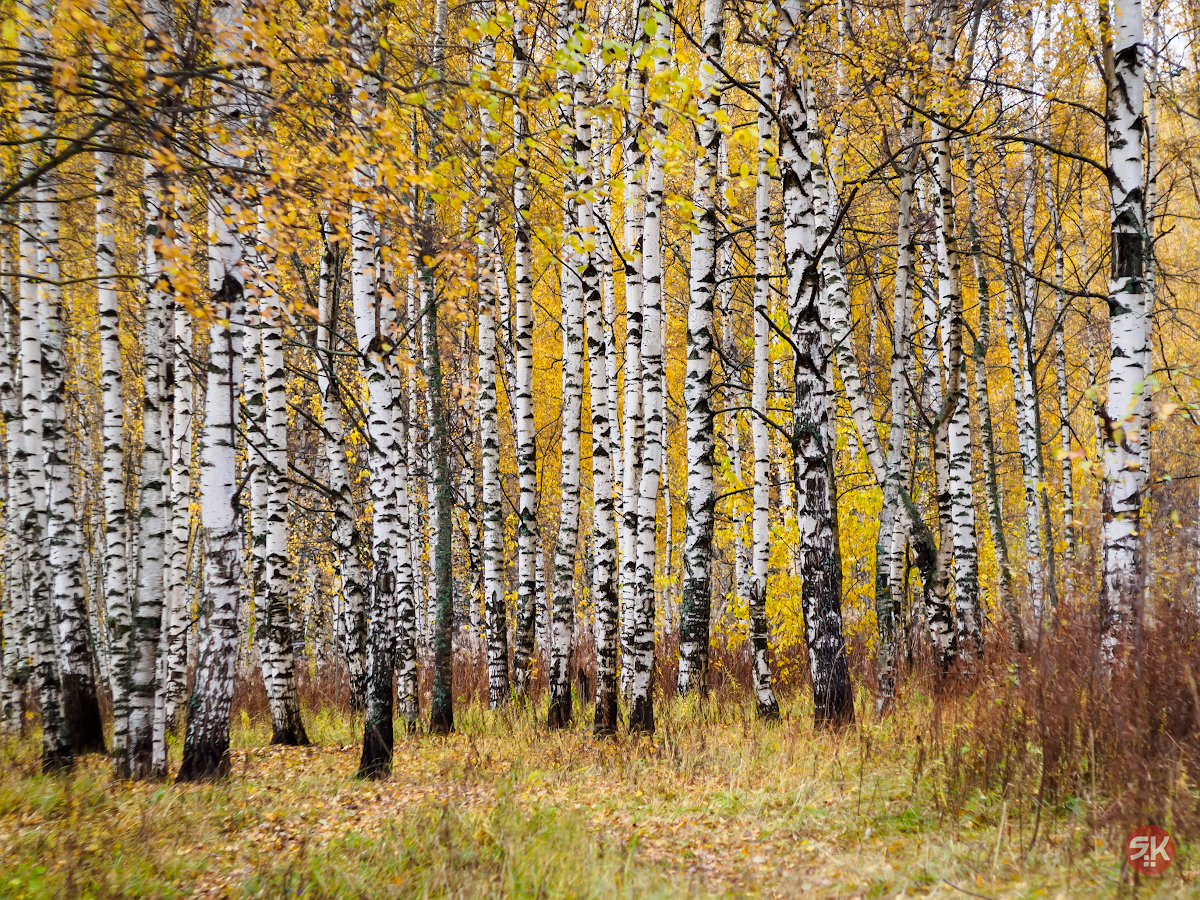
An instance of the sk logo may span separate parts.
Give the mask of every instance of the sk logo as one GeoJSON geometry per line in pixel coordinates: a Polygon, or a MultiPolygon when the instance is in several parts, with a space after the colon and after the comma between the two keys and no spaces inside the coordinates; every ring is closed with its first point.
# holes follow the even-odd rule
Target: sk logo
{"type": "Polygon", "coordinates": [[[1157,826],[1143,826],[1133,831],[1126,841],[1125,850],[1126,857],[1131,867],[1142,874],[1159,874],[1164,872],[1175,856],[1175,843],[1167,831],[1157,826]]]}

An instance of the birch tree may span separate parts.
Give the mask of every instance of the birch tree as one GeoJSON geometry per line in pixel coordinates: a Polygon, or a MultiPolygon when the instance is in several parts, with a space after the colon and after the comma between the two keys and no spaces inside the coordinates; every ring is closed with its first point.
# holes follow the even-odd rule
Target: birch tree
{"type": "Polygon", "coordinates": [[[771,178],[773,130],[773,75],[765,54],[759,66],[758,161],[755,201],[754,367],[751,406],[754,414],[751,421],[754,456],[753,508],[753,548],[748,609],[755,695],[759,717],[769,719],[778,718],[779,711],[773,688],[769,654],[769,626],[766,611],[770,550],[771,441],[768,431],[768,385],[770,381],[770,350],[771,244],[773,229],[771,218],[771,178]]]}
{"type": "MultiPolygon", "coordinates": [[[[200,453],[201,513],[205,537],[204,591],[200,617],[198,658],[189,709],[182,764],[176,779],[182,782],[212,779],[229,772],[230,716],[237,649],[237,625],[242,571],[239,526],[241,500],[237,480],[237,436],[241,424],[237,398],[242,379],[242,353],[245,336],[245,293],[247,277],[247,239],[238,226],[244,216],[243,204],[233,184],[223,182],[210,199],[208,211],[209,250],[208,275],[214,314],[210,326],[210,356],[206,387],[204,436],[200,453]]],[[[244,73],[232,64],[229,80],[214,80],[210,122],[214,129],[229,136],[225,142],[215,142],[208,161],[218,167],[237,166],[243,138],[238,126],[246,120],[246,82],[244,73]]],[[[227,65],[235,63],[242,48],[243,9],[239,0],[222,0],[213,6],[214,61],[227,65]]]]}
{"type": "MultiPolygon", "coordinates": [[[[803,605],[817,722],[835,723],[853,720],[853,708],[841,617],[841,564],[837,533],[836,493],[833,479],[834,445],[830,413],[832,343],[827,310],[821,299],[813,205],[814,190],[805,85],[794,73],[780,64],[776,71],[781,127],[788,136],[781,149],[787,289],[794,353],[794,431],[792,437],[803,605]]],[[[803,12],[798,0],[788,0],[781,12],[778,53],[787,59],[796,51],[795,36],[803,12]]]]}
{"type": "Polygon", "coordinates": [[[514,307],[514,346],[516,383],[513,388],[516,422],[515,446],[519,487],[517,539],[518,545],[517,604],[513,674],[515,694],[526,697],[531,666],[538,599],[537,576],[538,570],[537,477],[533,387],[533,303],[532,232],[530,222],[531,194],[528,182],[530,157],[528,113],[523,88],[530,63],[526,31],[533,31],[518,9],[514,22],[513,57],[513,79],[518,95],[513,105],[514,152],[513,193],[514,269],[515,298],[514,307]]]}
{"type": "Polygon", "coordinates": [[[1145,317],[1145,233],[1143,132],[1144,128],[1144,78],[1142,6],[1140,0],[1115,0],[1113,5],[1111,82],[1108,87],[1107,132],[1110,161],[1108,173],[1111,209],[1112,268],[1108,299],[1110,316],[1110,365],[1104,415],[1105,439],[1102,508],[1102,655],[1110,666],[1124,642],[1135,618],[1143,571],[1140,542],[1141,496],[1143,488],[1139,443],[1146,427],[1139,397],[1145,381],[1147,327],[1145,317]]]}
{"type": "Polygon", "coordinates": [[[646,93],[650,108],[649,159],[647,167],[642,232],[641,308],[642,324],[640,348],[642,419],[644,431],[637,509],[638,513],[634,599],[629,727],[633,732],[653,733],[655,725],[651,687],[655,642],[655,589],[658,497],[664,454],[663,337],[663,281],[662,216],[665,175],[666,124],[664,104],[654,91],[662,91],[661,78],[667,67],[664,37],[650,44],[655,35],[669,34],[670,7],[646,9],[640,31],[653,56],[653,80],[646,93]]]}
{"type": "Polygon", "coordinates": [[[714,449],[711,360],[713,345],[713,316],[717,277],[718,222],[716,189],[721,133],[718,117],[721,99],[717,68],[721,61],[724,39],[724,0],[704,0],[699,79],[698,123],[696,127],[698,150],[693,184],[694,228],[691,250],[690,293],[687,330],[687,370],[685,376],[688,469],[684,561],[685,566],[680,635],[680,655],[677,688],[680,694],[707,693],[711,592],[710,571],[714,511],[716,504],[713,480],[714,449]]]}
{"type": "Polygon", "coordinates": [[[560,289],[562,308],[562,448],[560,517],[553,564],[553,611],[550,656],[548,725],[553,728],[565,728],[571,720],[570,666],[575,633],[575,570],[580,507],[580,485],[584,336],[584,296],[597,278],[585,243],[584,227],[590,225],[586,196],[590,189],[590,116],[585,108],[577,109],[574,70],[587,68],[585,59],[579,58],[580,12],[570,0],[560,0],[558,7],[557,51],[560,61],[557,73],[559,127],[563,136],[564,190],[564,211],[560,289]]]}

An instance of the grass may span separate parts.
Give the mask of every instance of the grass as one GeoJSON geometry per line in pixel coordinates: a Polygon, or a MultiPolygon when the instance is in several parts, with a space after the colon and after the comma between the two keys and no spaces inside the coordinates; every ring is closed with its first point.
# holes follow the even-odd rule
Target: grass
{"type": "Polygon", "coordinates": [[[595,740],[584,725],[558,734],[539,727],[536,710],[513,708],[493,714],[474,706],[458,712],[458,732],[446,740],[420,735],[398,739],[393,778],[379,782],[357,782],[359,726],[331,711],[308,712],[312,748],[269,748],[267,722],[235,721],[233,777],[223,783],[196,786],[114,782],[106,759],[88,758],[67,778],[42,777],[33,739],[10,743],[0,750],[0,897],[710,897],[1006,897],[1200,896],[1200,856],[1184,845],[1166,876],[1134,883],[1120,864],[1122,835],[1098,829],[1102,807],[1097,799],[1079,795],[1037,813],[1035,784],[1009,784],[1005,791],[954,796],[947,778],[947,752],[930,742],[930,703],[912,698],[885,723],[866,722],[839,735],[813,729],[805,700],[787,704],[781,725],[761,724],[740,704],[671,703],[659,710],[659,733],[652,739],[595,740]]]}

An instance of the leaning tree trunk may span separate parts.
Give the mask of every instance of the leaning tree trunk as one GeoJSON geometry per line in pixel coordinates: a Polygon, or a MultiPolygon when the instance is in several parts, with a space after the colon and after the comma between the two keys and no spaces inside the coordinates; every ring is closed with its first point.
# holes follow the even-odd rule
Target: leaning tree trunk
{"type": "MultiPolygon", "coordinates": [[[[794,352],[793,451],[803,608],[817,722],[832,724],[853,721],[853,705],[841,616],[841,567],[834,474],[835,443],[831,418],[832,376],[829,312],[819,287],[818,237],[814,219],[814,169],[803,76],[780,67],[777,72],[781,127],[788,136],[781,149],[788,304],[794,352]]],[[[799,0],[787,0],[782,13],[780,51],[788,51],[803,9],[799,0]]]]}
{"type": "Polygon", "coordinates": [[[1111,666],[1136,622],[1142,591],[1143,563],[1140,544],[1142,476],[1139,441],[1146,427],[1139,395],[1144,385],[1147,335],[1144,276],[1146,220],[1143,195],[1144,66],[1142,58],[1143,28],[1141,0],[1115,0],[1113,58],[1107,116],[1113,259],[1109,293],[1111,357],[1104,417],[1106,431],[1102,504],[1102,653],[1105,664],[1111,666]]]}
{"type": "Polygon", "coordinates": [[[718,119],[721,102],[720,83],[717,68],[721,61],[724,38],[723,0],[705,0],[703,9],[702,58],[700,63],[697,138],[698,152],[693,183],[694,227],[691,245],[690,296],[687,321],[687,363],[684,388],[687,423],[687,497],[685,509],[686,526],[677,690],[680,694],[707,693],[711,606],[710,566],[716,501],[713,478],[714,450],[711,361],[713,345],[713,318],[717,276],[717,246],[718,230],[717,200],[714,189],[718,174],[721,131],[718,119]]]}

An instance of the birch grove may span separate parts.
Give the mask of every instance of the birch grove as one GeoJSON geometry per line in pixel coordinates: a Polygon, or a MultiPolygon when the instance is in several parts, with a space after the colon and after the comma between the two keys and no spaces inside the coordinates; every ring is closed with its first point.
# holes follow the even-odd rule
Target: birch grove
{"type": "Polygon", "coordinates": [[[173,1],[44,4],[32,0],[2,8],[5,143],[0,148],[0,412],[3,416],[0,715],[5,733],[24,733],[37,718],[45,770],[69,768],[75,755],[109,752],[120,777],[205,780],[229,773],[233,712],[261,700],[273,744],[308,745],[321,702],[341,703],[361,730],[360,776],[386,777],[398,742],[421,730],[449,734],[463,705],[528,708],[549,728],[654,734],[657,704],[678,693],[701,705],[743,688],[762,720],[778,721],[798,694],[823,729],[889,714],[922,665],[938,685],[969,682],[1007,653],[1032,654],[1064,610],[1094,609],[1104,677],[1120,672],[1163,598],[1197,594],[1196,430],[1189,264],[1195,201],[1183,186],[1195,139],[1182,10],[1113,0],[1092,13],[1064,5],[1020,11],[950,0],[753,6],[737,0],[347,5],[304,15],[278,4],[220,0],[202,13],[173,1]]]}

